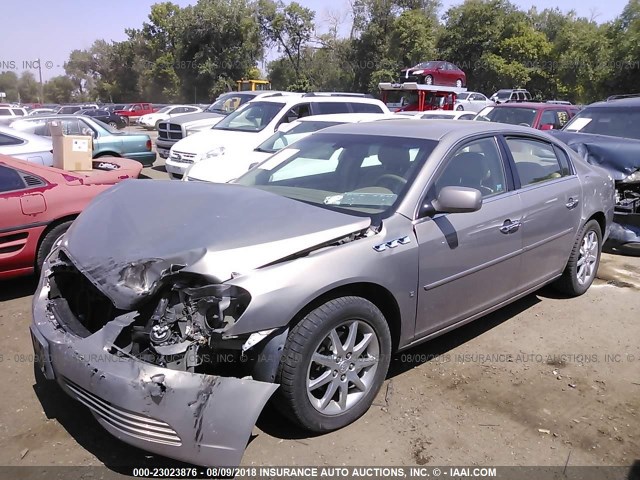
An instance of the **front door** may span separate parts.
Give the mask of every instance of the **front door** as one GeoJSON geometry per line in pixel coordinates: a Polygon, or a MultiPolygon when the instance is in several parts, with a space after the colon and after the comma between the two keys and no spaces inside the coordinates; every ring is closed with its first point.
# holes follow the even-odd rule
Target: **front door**
{"type": "Polygon", "coordinates": [[[521,200],[513,185],[496,138],[486,137],[467,142],[456,149],[436,175],[434,184],[430,187],[427,200],[437,197],[437,193],[443,186],[464,186],[479,189],[483,196],[483,204],[480,210],[470,213],[449,213],[416,220],[415,231],[419,244],[419,285],[416,335],[422,336],[435,332],[469,317],[509,298],[520,289],[522,281],[521,268],[522,233],[519,227],[522,214],[521,200]]]}

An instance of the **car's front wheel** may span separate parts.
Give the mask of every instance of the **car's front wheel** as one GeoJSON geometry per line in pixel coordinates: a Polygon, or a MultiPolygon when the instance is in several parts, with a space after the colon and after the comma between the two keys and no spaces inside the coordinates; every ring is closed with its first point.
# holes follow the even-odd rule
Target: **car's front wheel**
{"type": "Polygon", "coordinates": [[[423,79],[422,83],[426,85],[432,85],[434,84],[434,80],[432,75],[427,75],[423,77],[423,79]]]}
{"type": "Polygon", "coordinates": [[[554,283],[555,287],[560,291],[570,296],[579,296],[586,292],[595,279],[599,264],[602,248],[602,235],[599,223],[594,220],[590,220],[583,228],[577,238],[562,276],[554,283]]]}
{"type": "Polygon", "coordinates": [[[462,79],[458,79],[457,81],[456,79],[456,84],[454,85],[458,88],[462,88],[463,87],[463,83],[462,79]]]}
{"type": "Polygon", "coordinates": [[[387,374],[391,351],[391,337],[388,324],[380,310],[365,298],[349,296],[331,300],[315,309],[307,315],[292,329],[286,342],[276,381],[280,386],[276,406],[283,414],[304,428],[317,432],[326,432],[346,426],[356,420],[367,411],[379,390],[387,374]]]}

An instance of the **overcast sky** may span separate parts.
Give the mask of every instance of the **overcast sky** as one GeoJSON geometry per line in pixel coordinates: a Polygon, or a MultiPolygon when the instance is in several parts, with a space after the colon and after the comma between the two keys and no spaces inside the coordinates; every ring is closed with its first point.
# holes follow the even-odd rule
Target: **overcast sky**
{"type": "MultiPolygon", "coordinates": [[[[151,5],[158,2],[153,0],[111,0],[107,1],[85,0],[4,0],[0,8],[3,27],[0,36],[0,71],[12,70],[19,74],[24,69],[29,69],[29,63],[40,57],[44,80],[64,73],[63,65],[72,50],[89,48],[96,39],[115,40],[125,40],[124,28],[139,28],[147,18],[151,5]]],[[[558,7],[565,11],[575,9],[580,16],[593,17],[599,22],[609,21],[621,13],[628,0],[609,0],[603,8],[601,0],[511,0],[525,10],[535,5],[540,9],[558,7]]],[[[349,23],[347,0],[297,0],[302,4],[316,11],[317,28],[323,30],[328,13],[341,14],[344,18],[343,31],[348,31],[349,23]]],[[[442,14],[450,7],[461,3],[461,0],[443,0],[442,14]]],[[[172,0],[183,7],[195,3],[195,0],[172,0]]],[[[38,69],[32,69],[33,73],[38,77],[38,69]]]]}

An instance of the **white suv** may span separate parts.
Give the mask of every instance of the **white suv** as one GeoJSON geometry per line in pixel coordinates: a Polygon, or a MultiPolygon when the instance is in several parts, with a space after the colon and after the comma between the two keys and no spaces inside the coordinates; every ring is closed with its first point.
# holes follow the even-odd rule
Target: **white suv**
{"type": "Polygon", "coordinates": [[[211,129],[188,136],[174,144],[165,165],[167,171],[172,179],[181,179],[189,166],[202,160],[220,157],[229,154],[237,155],[250,152],[273,134],[281,124],[293,122],[305,116],[341,113],[391,113],[385,104],[379,100],[356,94],[319,94],[309,93],[301,96],[274,96],[251,101],[224,118],[211,129]]]}

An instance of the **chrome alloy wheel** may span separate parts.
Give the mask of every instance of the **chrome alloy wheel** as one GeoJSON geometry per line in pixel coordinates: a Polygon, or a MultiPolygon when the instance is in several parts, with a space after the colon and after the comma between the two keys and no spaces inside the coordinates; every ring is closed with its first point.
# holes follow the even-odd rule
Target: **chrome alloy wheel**
{"type": "Polygon", "coordinates": [[[577,264],[577,280],[580,285],[588,284],[592,280],[596,273],[596,266],[598,257],[599,243],[597,234],[592,229],[586,233],[581,242],[577,264]]]}
{"type": "Polygon", "coordinates": [[[368,393],[372,386],[378,365],[380,349],[378,338],[373,328],[365,322],[360,320],[350,320],[331,330],[315,349],[308,368],[307,379],[307,395],[312,406],[321,413],[327,415],[336,415],[344,413],[351,408],[368,393]]]}

